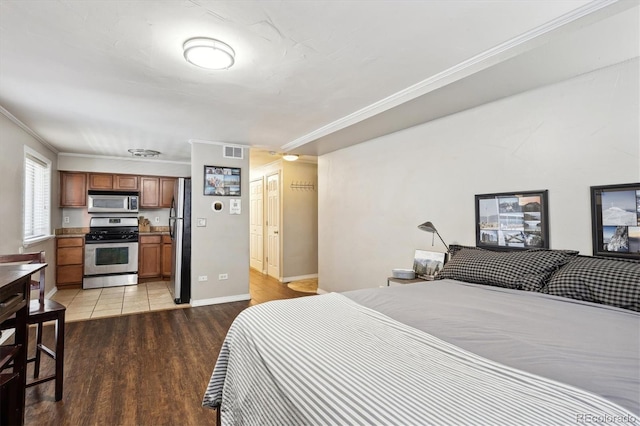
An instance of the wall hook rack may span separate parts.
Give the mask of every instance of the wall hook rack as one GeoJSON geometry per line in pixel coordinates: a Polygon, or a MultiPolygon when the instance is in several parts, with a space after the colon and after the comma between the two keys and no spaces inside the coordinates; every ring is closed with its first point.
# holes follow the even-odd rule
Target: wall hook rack
{"type": "Polygon", "coordinates": [[[305,182],[295,181],[291,183],[290,187],[291,189],[300,190],[311,190],[311,191],[315,190],[315,184],[310,182],[305,182]]]}

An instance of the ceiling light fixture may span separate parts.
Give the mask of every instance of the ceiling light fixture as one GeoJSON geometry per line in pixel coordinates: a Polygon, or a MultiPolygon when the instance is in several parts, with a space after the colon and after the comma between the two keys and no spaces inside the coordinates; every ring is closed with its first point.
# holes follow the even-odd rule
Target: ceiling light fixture
{"type": "Polygon", "coordinates": [[[299,157],[299,155],[295,154],[284,154],[283,157],[284,160],[289,161],[296,161],[299,157]]]}
{"type": "Polygon", "coordinates": [[[235,63],[235,53],[233,49],[225,43],[215,39],[198,37],[200,38],[192,38],[186,41],[183,46],[184,54],[185,59],[190,63],[199,67],[215,70],[226,69],[230,68],[235,63]]]}
{"type": "Polygon", "coordinates": [[[135,157],[155,157],[160,156],[161,152],[153,150],[143,149],[129,149],[128,152],[129,152],[135,157]]]}

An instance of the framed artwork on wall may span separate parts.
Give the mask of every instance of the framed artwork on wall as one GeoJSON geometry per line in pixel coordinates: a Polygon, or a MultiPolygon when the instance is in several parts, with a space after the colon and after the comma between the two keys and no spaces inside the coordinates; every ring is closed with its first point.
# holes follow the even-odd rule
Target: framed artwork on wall
{"type": "Polygon", "coordinates": [[[416,250],[414,256],[413,269],[418,277],[425,279],[431,279],[441,271],[444,265],[446,258],[446,253],[434,252],[422,250],[416,250]]]}
{"type": "Polygon", "coordinates": [[[204,166],[204,195],[223,196],[241,196],[241,169],[232,167],[204,166]]]}
{"type": "Polygon", "coordinates": [[[475,195],[476,241],[476,246],[496,250],[523,250],[535,248],[549,248],[548,203],[548,190],[484,194],[475,195]]]}
{"type": "Polygon", "coordinates": [[[593,255],[636,259],[640,259],[640,183],[600,186],[591,186],[593,255]]]}

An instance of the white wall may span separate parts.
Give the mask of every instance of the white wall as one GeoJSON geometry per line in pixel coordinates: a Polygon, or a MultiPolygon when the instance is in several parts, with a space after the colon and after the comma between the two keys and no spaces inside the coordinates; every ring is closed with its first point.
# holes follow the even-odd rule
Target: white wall
{"type": "Polygon", "coordinates": [[[244,160],[223,158],[223,146],[215,144],[193,143],[192,148],[192,250],[191,268],[192,304],[196,306],[207,304],[249,299],[249,168],[248,151],[244,149],[244,160]],[[241,197],[204,196],[204,165],[214,166],[241,167],[241,197]],[[241,198],[242,210],[241,215],[230,215],[229,210],[229,202],[231,198],[241,198]],[[225,204],[222,212],[214,212],[211,207],[214,201],[221,201],[225,204]],[[206,220],[206,227],[196,227],[198,217],[206,220]],[[228,274],[228,280],[218,280],[219,274],[228,274]],[[208,281],[198,282],[198,276],[208,276],[208,281]]]}
{"type": "Polygon", "coordinates": [[[432,235],[417,229],[417,225],[427,220],[432,221],[446,242],[475,245],[474,194],[549,189],[550,248],[579,250],[583,254],[592,254],[591,239],[590,186],[640,182],[639,63],[638,58],[576,78],[498,101],[319,157],[319,288],[328,291],[340,291],[384,285],[392,268],[411,267],[415,248],[445,251],[438,238],[432,248],[432,235]]]}
{"type": "Polygon", "coordinates": [[[22,249],[26,252],[36,252],[44,250],[49,266],[46,271],[46,292],[51,291],[55,285],[55,240],[51,239],[22,248],[23,236],[23,221],[22,217],[23,207],[24,167],[24,146],[28,146],[49,159],[52,163],[51,194],[51,219],[52,231],[60,221],[60,209],[58,209],[59,191],[59,182],[57,170],[57,158],[56,153],[38,141],[6,117],[0,113],[0,147],[2,151],[0,159],[0,253],[5,254],[17,253],[22,249]]]}

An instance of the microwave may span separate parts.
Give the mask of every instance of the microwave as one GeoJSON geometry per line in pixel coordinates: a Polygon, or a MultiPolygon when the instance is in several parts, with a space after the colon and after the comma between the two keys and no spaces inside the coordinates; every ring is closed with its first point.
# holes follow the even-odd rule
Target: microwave
{"type": "Polygon", "coordinates": [[[137,192],[124,192],[102,191],[88,191],[88,213],[137,213],[139,208],[139,196],[137,192]]]}

